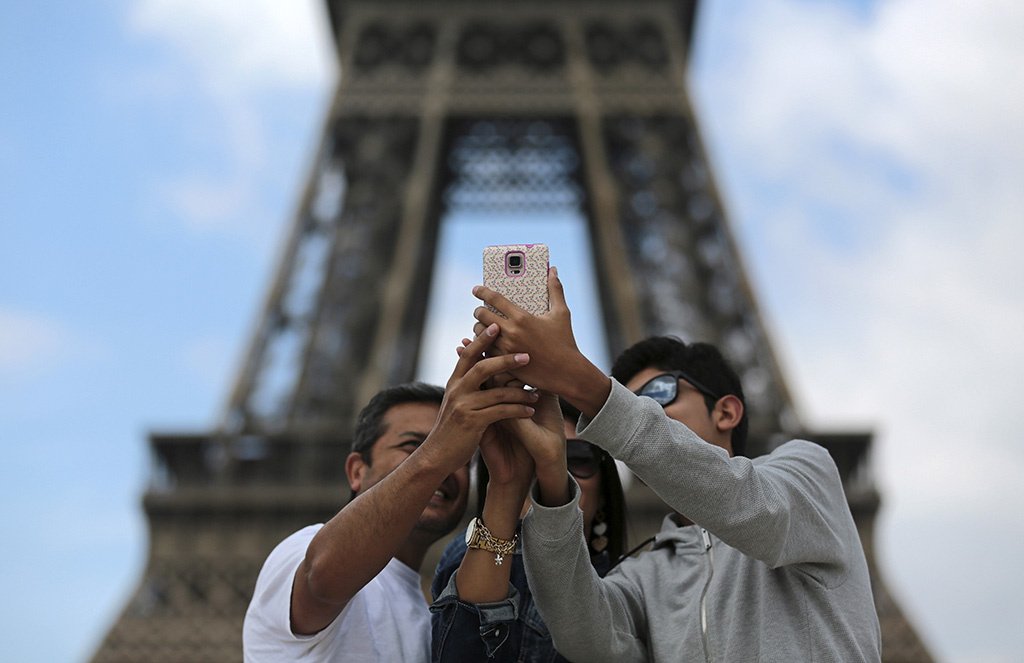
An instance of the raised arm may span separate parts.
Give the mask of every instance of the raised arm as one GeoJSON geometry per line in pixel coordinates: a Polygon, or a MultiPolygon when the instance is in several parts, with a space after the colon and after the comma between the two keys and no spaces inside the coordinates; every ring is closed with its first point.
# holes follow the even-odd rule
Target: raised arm
{"type": "Polygon", "coordinates": [[[551,634],[555,648],[570,661],[648,661],[646,646],[638,634],[647,632],[646,619],[638,583],[630,582],[620,567],[602,579],[592,565],[583,532],[583,518],[579,506],[579,489],[575,481],[569,481],[569,502],[561,506],[545,507],[534,492],[535,501],[523,525],[525,563],[529,582],[537,607],[551,634]]]}
{"type": "MultiPolygon", "coordinates": [[[[478,549],[466,548],[453,582],[443,582],[435,587],[433,656],[436,661],[457,661],[497,656],[500,650],[500,660],[513,660],[519,657],[520,632],[524,625],[517,621],[520,594],[511,583],[516,556],[507,555],[499,559],[494,553],[478,549]]],[[[483,522],[494,537],[509,540],[514,536],[534,474],[534,460],[523,441],[562,450],[561,486],[567,486],[567,474],[564,468],[564,434],[557,397],[548,393],[540,393],[534,417],[499,422],[489,428],[480,445],[481,456],[488,469],[487,494],[482,513],[483,522]]],[[[522,384],[505,375],[498,380],[521,388],[522,384]]]]}
{"type": "Polygon", "coordinates": [[[408,537],[434,492],[450,474],[468,463],[486,427],[501,419],[532,416],[536,397],[520,389],[504,388],[481,391],[480,386],[493,375],[528,363],[529,357],[521,354],[482,359],[482,352],[493,343],[497,330],[495,326],[479,336],[462,352],[446,387],[444,399],[435,424],[422,444],[387,476],[347,505],[318,532],[311,542],[295,576],[291,602],[292,629],[298,633],[316,633],[333,621],[351,598],[386,566],[408,537]]]}
{"type": "MultiPolygon", "coordinates": [[[[486,550],[468,547],[459,541],[449,545],[438,568],[433,589],[435,601],[432,607],[432,660],[441,663],[494,658],[499,661],[511,661],[518,657],[521,625],[518,621],[519,594],[510,582],[517,557],[513,552],[499,556],[486,550]],[[453,579],[452,559],[461,554],[453,579]]],[[[533,460],[523,447],[509,432],[505,422],[497,422],[486,431],[480,445],[481,457],[488,469],[487,494],[481,516],[482,523],[493,536],[508,541],[516,536],[519,518],[533,475],[533,460]]]]}
{"type": "Polygon", "coordinates": [[[743,457],[730,458],[723,449],[705,442],[686,426],[669,418],[661,407],[651,399],[637,396],[615,381],[610,396],[596,418],[580,420],[580,433],[625,463],[676,511],[715,534],[729,545],[773,567],[799,563],[816,565],[812,573],[842,573],[844,561],[860,545],[835,464],[823,447],[803,440],[787,443],[769,455],[753,460],[743,457]]]}
{"type": "Polygon", "coordinates": [[[644,632],[642,603],[634,588],[615,575],[601,579],[593,567],[584,534],[583,515],[579,507],[580,489],[567,470],[565,439],[556,398],[539,401],[534,419],[520,419],[508,424],[520,430],[519,436],[535,460],[537,479],[531,509],[523,525],[524,557],[530,587],[539,610],[549,629],[556,649],[570,660],[601,661],[646,661],[645,644],[633,634],[644,632]],[[547,426],[536,425],[545,411],[553,413],[547,426]]]}
{"type": "MultiPolygon", "coordinates": [[[[486,498],[481,516],[483,523],[492,535],[502,540],[511,540],[516,534],[519,518],[533,477],[534,465],[532,458],[510,431],[504,422],[498,422],[486,431],[480,446],[482,458],[488,469],[489,478],[486,498]]],[[[498,558],[494,553],[476,548],[468,548],[456,575],[456,585],[459,599],[468,603],[488,603],[502,600],[508,596],[512,554],[498,558]]]]}

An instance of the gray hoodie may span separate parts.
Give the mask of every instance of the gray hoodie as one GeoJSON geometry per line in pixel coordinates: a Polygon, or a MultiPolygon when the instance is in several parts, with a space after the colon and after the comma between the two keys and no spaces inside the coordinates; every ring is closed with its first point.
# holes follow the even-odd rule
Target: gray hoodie
{"type": "Polygon", "coordinates": [[[546,509],[535,502],[523,526],[524,558],[535,601],[560,653],[574,661],[695,661],[741,662],[880,661],[880,630],[872,598],[866,562],[835,464],[825,449],[807,441],[790,441],[760,459],[730,458],[724,450],[703,441],[682,424],[669,419],[654,400],[637,397],[613,379],[610,397],[594,420],[581,419],[578,433],[624,462],[671,506],[697,524],[679,528],[667,517],[651,551],[624,561],[602,580],[593,572],[584,540],[577,485],[569,505],[546,509]]]}

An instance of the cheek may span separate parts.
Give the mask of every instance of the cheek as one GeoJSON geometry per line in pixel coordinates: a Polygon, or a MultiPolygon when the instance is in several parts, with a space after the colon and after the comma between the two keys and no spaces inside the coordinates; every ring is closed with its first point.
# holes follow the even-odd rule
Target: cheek
{"type": "Polygon", "coordinates": [[[707,434],[707,423],[710,422],[710,417],[702,402],[697,408],[691,404],[677,401],[665,409],[667,415],[672,419],[683,424],[699,436],[705,439],[707,434]]]}

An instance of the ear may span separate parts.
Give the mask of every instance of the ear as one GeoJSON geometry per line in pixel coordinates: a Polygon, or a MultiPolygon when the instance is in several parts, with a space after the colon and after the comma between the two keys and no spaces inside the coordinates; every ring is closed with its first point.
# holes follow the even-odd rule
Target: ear
{"type": "MultiPolygon", "coordinates": [[[[731,432],[738,426],[742,419],[744,412],[744,406],[740,399],[734,395],[726,395],[719,399],[715,406],[713,414],[713,420],[717,431],[726,434],[731,438],[731,432]]],[[[731,454],[731,445],[730,443],[730,456],[731,454]]]]}
{"type": "Polygon", "coordinates": [[[351,452],[347,457],[345,463],[345,471],[348,481],[353,492],[358,493],[362,485],[364,476],[369,466],[361,454],[357,452],[351,452]]]}

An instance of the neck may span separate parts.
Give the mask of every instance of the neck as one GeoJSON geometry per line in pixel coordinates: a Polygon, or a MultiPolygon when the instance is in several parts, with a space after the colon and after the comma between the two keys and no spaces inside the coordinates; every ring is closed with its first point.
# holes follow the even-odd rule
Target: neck
{"type": "Polygon", "coordinates": [[[419,571],[421,567],[427,551],[436,540],[431,534],[417,530],[413,530],[398,550],[394,557],[414,570],[419,571]]]}

